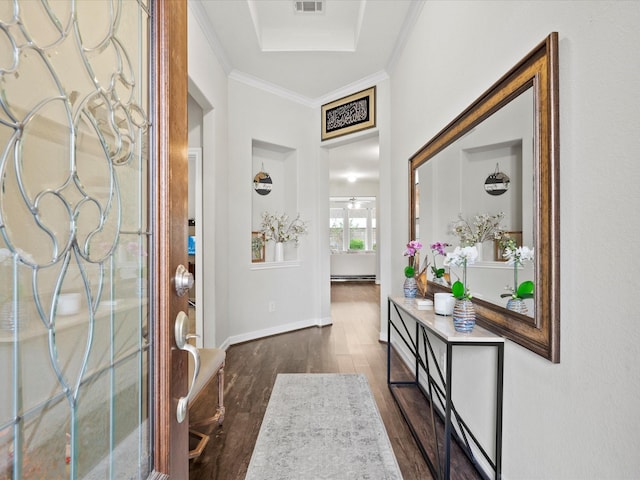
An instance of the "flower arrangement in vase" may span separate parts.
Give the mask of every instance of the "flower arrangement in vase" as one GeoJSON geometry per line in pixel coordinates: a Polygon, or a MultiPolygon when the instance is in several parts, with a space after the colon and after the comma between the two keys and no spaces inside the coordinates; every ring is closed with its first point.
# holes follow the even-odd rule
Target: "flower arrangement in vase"
{"type": "Polygon", "coordinates": [[[299,236],[308,233],[308,228],[306,222],[301,219],[300,214],[297,215],[294,220],[290,221],[288,214],[273,214],[265,211],[262,215],[262,222],[261,226],[262,230],[265,235],[265,240],[273,240],[277,242],[284,243],[291,241],[298,244],[299,240],[299,236]]]}
{"type": "Polygon", "coordinates": [[[455,266],[462,267],[463,273],[463,280],[454,282],[451,288],[452,296],[456,299],[453,312],[453,321],[455,330],[461,332],[467,333],[472,331],[475,325],[475,310],[471,300],[472,296],[467,283],[467,266],[475,263],[478,256],[477,248],[474,246],[467,246],[463,247],[457,246],[454,251],[447,253],[444,262],[445,266],[455,266]]]}
{"type": "Polygon", "coordinates": [[[270,213],[265,211],[262,215],[261,231],[265,234],[265,241],[272,240],[276,242],[276,248],[275,261],[284,261],[283,246],[285,242],[294,242],[297,247],[300,235],[306,234],[308,231],[307,223],[300,218],[300,213],[291,222],[287,214],[270,213]]]}
{"type": "Polygon", "coordinates": [[[473,222],[464,218],[460,213],[458,219],[453,222],[452,227],[452,232],[459,238],[461,246],[470,246],[475,245],[478,251],[478,260],[483,260],[482,249],[482,243],[491,240],[499,240],[504,236],[504,231],[501,226],[501,222],[504,217],[504,213],[500,212],[496,214],[483,214],[475,215],[473,222]]]}
{"type": "Polygon", "coordinates": [[[432,264],[431,269],[433,276],[433,281],[442,285],[447,286],[449,285],[449,280],[445,277],[449,275],[446,273],[446,268],[437,268],[437,257],[438,255],[446,257],[447,252],[445,251],[446,247],[452,246],[450,244],[441,242],[436,242],[430,245],[433,256],[433,266],[432,264]]]}
{"type": "Polygon", "coordinates": [[[518,247],[515,241],[511,238],[507,238],[502,242],[503,256],[506,258],[509,265],[513,265],[514,271],[514,282],[512,287],[510,286],[505,287],[510,293],[501,294],[501,298],[509,297],[506,308],[513,311],[524,314],[528,311],[524,300],[534,296],[534,282],[529,280],[523,282],[518,285],[518,267],[523,266],[525,261],[533,261],[534,257],[534,251],[526,246],[518,247]]]}
{"type": "Polygon", "coordinates": [[[415,277],[416,273],[416,266],[419,266],[419,251],[422,247],[422,244],[416,240],[411,240],[406,246],[404,253],[404,256],[409,257],[409,264],[404,268],[405,280],[403,287],[405,297],[410,298],[415,298],[417,293],[418,287],[417,281],[415,277]]]}

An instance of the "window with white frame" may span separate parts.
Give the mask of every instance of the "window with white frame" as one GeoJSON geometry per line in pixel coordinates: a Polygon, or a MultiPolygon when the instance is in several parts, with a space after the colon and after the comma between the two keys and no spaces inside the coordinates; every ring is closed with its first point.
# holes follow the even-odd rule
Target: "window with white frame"
{"type": "Polygon", "coordinates": [[[330,217],[330,247],[332,252],[346,252],[371,251],[376,249],[376,210],[374,197],[344,198],[331,198],[330,217]]]}

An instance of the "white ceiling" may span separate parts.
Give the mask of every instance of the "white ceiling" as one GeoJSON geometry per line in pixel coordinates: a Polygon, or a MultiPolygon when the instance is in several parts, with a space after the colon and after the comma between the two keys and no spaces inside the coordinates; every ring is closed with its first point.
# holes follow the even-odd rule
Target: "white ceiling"
{"type": "MultiPolygon", "coordinates": [[[[315,106],[320,105],[370,86],[387,77],[425,0],[324,0],[322,13],[296,13],[293,0],[190,0],[190,6],[227,73],[233,77],[315,106]]],[[[331,179],[344,179],[348,173],[356,173],[359,179],[378,179],[378,151],[376,137],[331,150],[331,179]]]]}
{"type": "Polygon", "coordinates": [[[365,138],[330,149],[329,154],[329,168],[330,182],[348,183],[350,176],[354,175],[357,181],[375,182],[379,180],[379,144],[377,135],[365,138]]]}

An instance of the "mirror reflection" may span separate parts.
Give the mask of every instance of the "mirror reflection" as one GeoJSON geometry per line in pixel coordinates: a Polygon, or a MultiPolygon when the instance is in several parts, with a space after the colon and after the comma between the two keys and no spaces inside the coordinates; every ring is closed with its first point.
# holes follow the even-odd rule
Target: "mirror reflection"
{"type": "MultiPolygon", "coordinates": [[[[474,297],[506,308],[514,284],[535,279],[535,261],[523,261],[516,273],[505,257],[506,240],[511,239],[520,247],[524,245],[535,252],[534,227],[534,107],[533,90],[529,88],[476,127],[417,168],[414,175],[415,186],[414,225],[415,237],[423,243],[429,260],[428,277],[430,281],[439,282],[431,267],[442,268],[444,258],[436,252],[430,251],[429,246],[438,242],[450,244],[445,251],[452,251],[455,246],[477,245],[479,253],[478,260],[467,268],[468,283],[474,297]],[[498,227],[493,229],[482,228],[482,223],[498,227]]],[[[533,299],[525,299],[526,315],[534,318],[535,308],[533,299]]],[[[452,283],[461,273],[453,266],[448,274],[452,283]]]]}
{"type": "MultiPolygon", "coordinates": [[[[429,254],[431,244],[450,244],[444,249],[451,252],[458,246],[467,246],[479,240],[474,233],[478,219],[491,221],[496,230],[480,236],[483,241],[477,245],[482,252],[482,259],[467,268],[467,283],[473,295],[477,324],[506,337],[555,363],[559,362],[560,350],[559,227],[558,54],[558,33],[553,31],[549,36],[428,142],[409,159],[410,177],[410,239],[420,239],[429,254]],[[519,246],[523,263],[516,268],[505,263],[502,251],[513,254],[515,246],[519,246]],[[508,301],[514,288],[525,301],[508,301]],[[527,307],[527,312],[513,306],[516,302],[527,307]]],[[[450,291],[449,287],[438,282],[428,268],[427,295],[450,291]]],[[[448,281],[453,282],[463,273],[452,269],[448,281]]],[[[445,254],[435,255],[436,261],[443,262],[445,254]]],[[[440,262],[435,272],[443,268],[440,262]]]]}

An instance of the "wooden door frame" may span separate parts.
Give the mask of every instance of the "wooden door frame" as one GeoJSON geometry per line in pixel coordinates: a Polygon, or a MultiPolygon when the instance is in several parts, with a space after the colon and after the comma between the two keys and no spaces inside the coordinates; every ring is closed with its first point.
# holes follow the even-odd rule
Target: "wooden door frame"
{"type": "Polygon", "coordinates": [[[150,186],[151,198],[157,202],[153,214],[153,282],[155,289],[153,304],[153,400],[154,405],[152,442],[154,478],[188,479],[188,418],[181,424],[177,423],[176,414],[178,398],[186,395],[188,384],[187,353],[176,348],[174,333],[174,322],[180,310],[188,311],[187,297],[177,297],[173,279],[178,265],[187,263],[188,169],[188,129],[187,10],[187,0],[159,0],[154,2],[154,69],[157,75],[150,80],[155,83],[153,116],[154,132],[153,144],[157,161],[150,186]]]}

